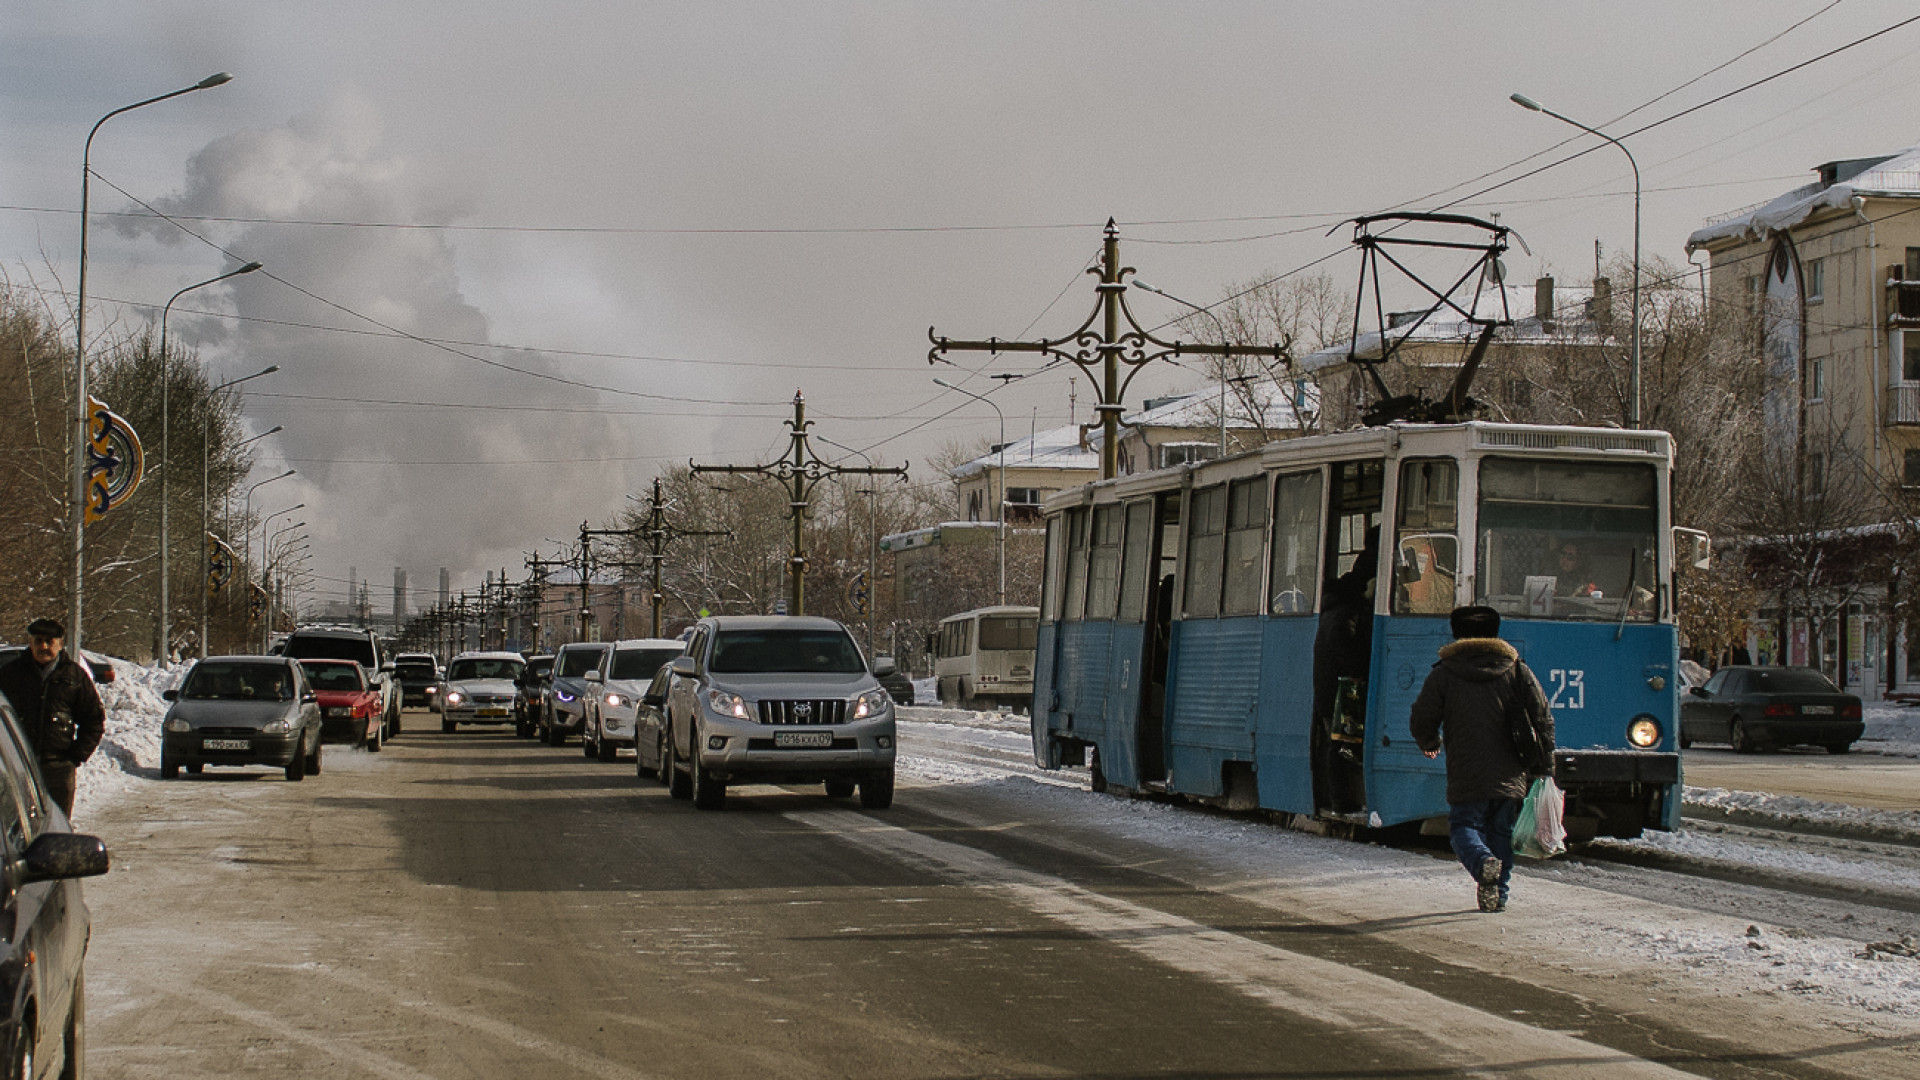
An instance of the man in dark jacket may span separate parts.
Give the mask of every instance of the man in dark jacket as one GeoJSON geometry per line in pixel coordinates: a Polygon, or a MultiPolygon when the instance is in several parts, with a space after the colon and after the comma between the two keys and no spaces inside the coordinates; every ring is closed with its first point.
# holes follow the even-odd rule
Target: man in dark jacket
{"type": "Polygon", "coordinates": [[[50,793],[69,816],[72,811],[76,791],[78,766],[90,757],[104,738],[104,711],[91,676],[63,651],[64,629],[56,620],[42,618],[28,626],[29,650],[0,668],[0,693],[4,693],[20,719],[22,732],[38,759],[50,793]]]}
{"type": "Polygon", "coordinates": [[[1454,609],[1450,621],[1456,640],[1443,647],[1411,710],[1411,735],[1429,759],[1446,752],[1449,828],[1453,850],[1476,883],[1479,910],[1489,912],[1505,910],[1513,862],[1511,832],[1532,778],[1550,773],[1554,743],[1552,713],[1535,677],[1508,643],[1498,638],[1499,613],[1482,605],[1454,609]],[[1524,761],[1513,736],[1509,708],[1521,709],[1538,742],[1536,759],[1524,761]]]}

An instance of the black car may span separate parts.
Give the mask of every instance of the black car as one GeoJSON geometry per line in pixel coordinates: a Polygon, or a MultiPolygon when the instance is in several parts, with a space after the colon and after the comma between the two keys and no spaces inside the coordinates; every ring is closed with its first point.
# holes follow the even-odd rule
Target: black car
{"type": "Polygon", "coordinates": [[[515,734],[521,737],[533,737],[539,733],[539,719],[543,714],[555,657],[550,654],[539,654],[527,657],[525,665],[515,681],[516,693],[514,708],[515,734]]]}
{"type": "MultiPolygon", "coordinates": [[[[915,705],[913,682],[910,674],[897,668],[879,680],[881,684],[888,692],[897,705],[915,705]]],[[[876,656],[873,661],[876,669],[892,662],[892,657],[876,656]]]]}
{"type": "Polygon", "coordinates": [[[79,1076],[84,1058],[84,960],[90,936],[89,915],[78,878],[103,874],[109,869],[109,854],[99,838],[74,833],[46,790],[21,736],[10,704],[0,695],[0,842],[6,864],[7,917],[0,921],[0,986],[9,987],[5,1023],[0,1025],[0,1060],[7,1076],[79,1076]]]}
{"type": "Polygon", "coordinates": [[[1735,751],[1743,753],[1789,745],[1819,745],[1836,754],[1846,753],[1865,730],[1860,697],[1842,691],[1813,667],[1731,666],[1720,669],[1702,686],[1691,689],[1681,703],[1680,744],[1683,749],[1698,741],[1730,743],[1735,751]]]}
{"type": "Polygon", "coordinates": [[[438,711],[440,705],[441,675],[436,658],[430,654],[398,654],[394,661],[393,676],[400,684],[401,707],[422,707],[438,711]]]}

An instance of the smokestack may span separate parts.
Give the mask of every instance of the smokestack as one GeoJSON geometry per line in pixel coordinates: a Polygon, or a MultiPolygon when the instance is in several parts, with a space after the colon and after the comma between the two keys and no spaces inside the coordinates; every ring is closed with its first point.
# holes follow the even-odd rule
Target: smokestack
{"type": "Polygon", "coordinates": [[[407,574],[403,567],[394,567],[393,599],[393,623],[396,629],[404,625],[407,614],[407,574]]]}
{"type": "Polygon", "coordinates": [[[1535,305],[1535,316],[1544,324],[1551,323],[1554,317],[1554,279],[1550,276],[1544,276],[1536,280],[1535,305]]]}
{"type": "Polygon", "coordinates": [[[443,609],[449,606],[452,598],[450,573],[448,568],[442,566],[439,570],[439,603],[443,609]]]}

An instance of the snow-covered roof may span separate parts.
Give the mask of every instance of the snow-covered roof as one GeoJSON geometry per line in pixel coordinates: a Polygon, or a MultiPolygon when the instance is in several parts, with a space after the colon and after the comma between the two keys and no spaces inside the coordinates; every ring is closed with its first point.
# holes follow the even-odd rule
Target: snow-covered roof
{"type": "Polygon", "coordinates": [[[1756,238],[1768,232],[1790,228],[1822,209],[1848,208],[1854,196],[1920,197],[1920,145],[1893,154],[1823,163],[1815,169],[1820,178],[1759,205],[1719,217],[1690,235],[1687,244],[1689,251],[1718,241],[1756,238]]]}
{"type": "MultiPolygon", "coordinates": [[[[1553,324],[1550,328],[1536,315],[1536,284],[1505,286],[1483,290],[1478,297],[1455,298],[1478,319],[1511,318],[1511,325],[1496,329],[1494,343],[1510,345],[1540,345],[1569,340],[1596,342],[1605,339],[1592,322],[1587,311],[1594,292],[1590,286],[1553,285],[1553,324]]],[[[1295,366],[1304,371],[1317,371],[1346,363],[1350,354],[1379,356],[1383,341],[1466,345],[1477,337],[1480,327],[1446,307],[1416,326],[1412,323],[1364,333],[1353,343],[1340,342],[1299,358],[1295,366]]]]}
{"type": "MultiPolygon", "coordinates": [[[[1081,446],[1079,430],[1076,426],[1067,426],[1037,433],[1028,437],[1009,441],[1005,449],[1005,463],[1008,468],[1041,468],[1097,471],[1100,467],[1099,454],[1081,446]]],[[[997,469],[1001,462],[1001,454],[996,450],[958,466],[949,472],[954,480],[961,480],[987,469],[997,469]]]]}
{"type": "MultiPolygon", "coordinates": [[[[1152,407],[1122,415],[1122,427],[1201,428],[1218,427],[1220,416],[1220,390],[1217,386],[1191,391],[1172,398],[1155,400],[1152,407]]],[[[1258,427],[1248,415],[1248,396],[1252,397],[1263,413],[1264,426],[1268,429],[1296,426],[1298,421],[1293,404],[1293,388],[1266,383],[1249,384],[1249,390],[1235,393],[1227,408],[1227,427],[1232,430],[1258,427]]]]}

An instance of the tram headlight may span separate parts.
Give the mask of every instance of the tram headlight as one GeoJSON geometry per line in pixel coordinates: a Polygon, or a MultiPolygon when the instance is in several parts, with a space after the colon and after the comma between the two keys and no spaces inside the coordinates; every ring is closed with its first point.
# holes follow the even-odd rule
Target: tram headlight
{"type": "Polygon", "coordinates": [[[1657,720],[1650,716],[1642,715],[1636,717],[1631,721],[1627,730],[1627,741],[1636,748],[1645,749],[1657,745],[1661,738],[1661,728],[1657,720]]]}

